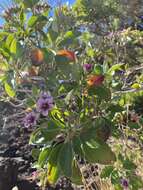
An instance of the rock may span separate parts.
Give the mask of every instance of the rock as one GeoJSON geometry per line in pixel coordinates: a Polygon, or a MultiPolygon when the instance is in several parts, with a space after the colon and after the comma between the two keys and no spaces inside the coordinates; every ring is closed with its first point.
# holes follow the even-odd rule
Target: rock
{"type": "Polygon", "coordinates": [[[18,167],[17,163],[14,159],[6,158],[2,158],[1,156],[0,161],[0,190],[10,190],[16,185],[18,173],[18,167]]]}
{"type": "MultiPolygon", "coordinates": [[[[18,188],[18,190],[36,190],[36,183],[34,182],[29,182],[31,181],[24,179],[20,179],[22,180],[19,180],[17,184],[18,188]]],[[[37,186],[37,188],[38,188],[38,187],[37,186]]]]}
{"type": "Polygon", "coordinates": [[[17,186],[16,186],[11,189],[13,190],[19,190],[17,186]]]}

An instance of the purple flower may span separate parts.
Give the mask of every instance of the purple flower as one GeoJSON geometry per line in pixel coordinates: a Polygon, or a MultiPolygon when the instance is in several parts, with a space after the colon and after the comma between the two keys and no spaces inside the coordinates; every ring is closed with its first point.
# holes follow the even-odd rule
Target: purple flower
{"type": "Polygon", "coordinates": [[[143,15],[142,15],[140,16],[139,17],[143,22],[143,15]]]}
{"type": "Polygon", "coordinates": [[[49,110],[51,110],[52,109],[54,105],[52,96],[50,94],[44,93],[42,94],[41,94],[37,102],[37,111],[41,113],[43,116],[47,116],[49,112],[49,110]]]}
{"type": "Polygon", "coordinates": [[[123,70],[117,70],[116,73],[120,75],[124,75],[125,73],[125,71],[123,70]]]}
{"type": "Polygon", "coordinates": [[[89,72],[92,68],[92,64],[84,64],[83,67],[85,71],[89,72]]]}
{"type": "Polygon", "coordinates": [[[65,81],[66,80],[59,80],[59,84],[63,84],[65,81]]]}
{"type": "Polygon", "coordinates": [[[38,115],[35,113],[33,112],[28,113],[25,117],[23,123],[24,121],[24,125],[26,128],[36,125],[38,119],[38,115]]]}
{"type": "Polygon", "coordinates": [[[129,183],[127,179],[123,178],[121,181],[121,183],[123,187],[123,188],[127,189],[129,187],[129,183]]]}

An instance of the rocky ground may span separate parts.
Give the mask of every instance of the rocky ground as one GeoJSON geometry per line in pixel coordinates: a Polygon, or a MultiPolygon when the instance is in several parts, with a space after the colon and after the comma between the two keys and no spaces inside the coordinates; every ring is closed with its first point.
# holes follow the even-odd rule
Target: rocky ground
{"type": "Polygon", "coordinates": [[[23,113],[22,109],[19,109],[14,107],[8,103],[4,102],[0,102],[0,190],[11,190],[14,186],[18,186],[18,190],[39,190],[41,189],[37,186],[35,181],[32,181],[32,173],[36,170],[32,168],[33,157],[32,159],[31,152],[32,148],[28,143],[30,134],[32,131],[32,129],[26,129],[19,125],[20,122],[23,115],[19,113],[23,113]]]}

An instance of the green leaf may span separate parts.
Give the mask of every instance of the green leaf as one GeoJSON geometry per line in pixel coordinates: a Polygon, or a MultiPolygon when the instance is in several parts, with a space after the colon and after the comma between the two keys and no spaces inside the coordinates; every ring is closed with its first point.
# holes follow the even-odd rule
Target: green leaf
{"type": "Polygon", "coordinates": [[[58,36],[58,33],[53,30],[52,30],[50,27],[47,35],[48,39],[48,41],[51,45],[52,44],[55,42],[58,36]]]}
{"type": "Polygon", "coordinates": [[[135,170],[137,167],[133,162],[128,159],[127,159],[123,161],[123,167],[128,170],[135,170]]]}
{"type": "Polygon", "coordinates": [[[85,142],[87,143],[83,143],[83,147],[85,155],[85,157],[90,163],[94,163],[95,162],[100,164],[104,164],[106,165],[111,164],[116,161],[116,159],[115,155],[112,151],[110,147],[106,144],[100,144],[96,142],[96,147],[94,143],[93,145],[93,142],[85,142]],[[89,143],[94,147],[92,148],[90,147],[88,143],[89,143]]]}
{"type": "Polygon", "coordinates": [[[110,104],[107,110],[107,111],[111,111],[113,113],[120,112],[124,111],[123,107],[117,104],[110,104]]]}
{"type": "Polygon", "coordinates": [[[20,44],[17,40],[17,39],[14,38],[10,46],[10,51],[13,55],[14,53],[16,57],[18,57],[22,56],[23,50],[22,46],[20,44]]]}
{"type": "Polygon", "coordinates": [[[51,151],[51,147],[46,147],[48,148],[45,148],[40,152],[38,160],[38,165],[39,163],[40,167],[43,167],[46,163],[48,160],[48,156],[49,156],[51,151]]]}
{"type": "Polygon", "coordinates": [[[33,16],[32,15],[28,21],[28,27],[34,27],[34,26],[36,23],[38,19],[38,16],[34,16],[36,15],[33,16]]]}
{"type": "MultiPolygon", "coordinates": [[[[42,15],[40,17],[39,15],[37,22],[37,26],[41,28],[41,29],[46,25],[48,20],[46,16],[42,15]]],[[[42,34],[42,33],[41,32],[41,34],[42,34]]]]}
{"type": "Polygon", "coordinates": [[[111,121],[105,118],[99,117],[100,118],[96,118],[94,122],[95,126],[94,127],[96,132],[95,135],[96,138],[95,139],[100,142],[106,142],[109,138],[111,134],[112,125],[113,125],[111,121]]]}
{"type": "Polygon", "coordinates": [[[52,109],[54,110],[51,110],[50,114],[52,119],[53,119],[56,124],[62,128],[66,128],[65,127],[64,119],[63,119],[61,111],[57,109],[52,109]]]}
{"type": "Polygon", "coordinates": [[[130,183],[132,186],[132,190],[139,190],[143,188],[143,179],[142,181],[141,177],[133,175],[134,176],[130,176],[130,183]]]}
{"type": "Polygon", "coordinates": [[[129,121],[128,125],[130,129],[138,129],[142,127],[138,124],[138,123],[129,121]]]}
{"type": "Polygon", "coordinates": [[[99,75],[103,75],[103,67],[99,64],[95,64],[94,69],[94,74],[99,75]]]}
{"type": "Polygon", "coordinates": [[[0,40],[2,40],[6,38],[9,34],[9,33],[4,31],[3,29],[1,32],[0,30],[0,40]]]}
{"type": "Polygon", "coordinates": [[[120,183],[121,176],[120,178],[119,173],[117,170],[114,170],[111,175],[111,180],[112,184],[116,184],[115,185],[120,183]]]}
{"type": "Polygon", "coordinates": [[[27,106],[30,107],[34,106],[35,104],[35,100],[32,98],[27,98],[26,103],[27,106]]]}
{"type": "Polygon", "coordinates": [[[109,69],[107,73],[111,75],[115,73],[114,72],[121,69],[124,64],[116,64],[114,65],[109,69]]]}
{"type": "Polygon", "coordinates": [[[72,167],[73,155],[71,142],[66,142],[62,147],[60,151],[59,158],[59,164],[62,171],[65,176],[70,177],[71,177],[72,173],[72,167]]]}
{"type": "Polygon", "coordinates": [[[17,40],[14,38],[12,41],[11,46],[10,44],[10,49],[11,53],[16,54],[17,50],[17,40]]]}
{"type": "Polygon", "coordinates": [[[53,120],[48,120],[50,121],[47,121],[41,124],[41,133],[45,140],[45,141],[49,141],[53,140],[56,136],[58,133],[59,135],[60,130],[60,126],[56,124],[57,123],[53,120]]]}
{"type": "Polygon", "coordinates": [[[131,88],[136,89],[140,89],[141,87],[142,86],[138,83],[135,83],[131,85],[131,88]]]}
{"type": "Polygon", "coordinates": [[[74,43],[76,43],[77,39],[77,38],[81,33],[77,31],[70,31],[66,32],[66,33],[62,38],[62,39],[58,44],[58,46],[68,46],[74,43]]]}
{"type": "Polygon", "coordinates": [[[82,142],[78,136],[75,136],[72,140],[73,149],[75,154],[80,156],[81,157],[85,156],[83,154],[82,146],[82,142]]]}
{"type": "Polygon", "coordinates": [[[5,48],[0,48],[0,54],[5,58],[8,60],[9,60],[10,54],[9,50],[5,48]]]}
{"type": "Polygon", "coordinates": [[[7,76],[5,75],[6,73],[9,69],[9,64],[6,62],[1,62],[0,65],[0,76],[5,76],[3,75],[7,76]]]}
{"type": "Polygon", "coordinates": [[[20,16],[20,21],[22,25],[23,26],[26,19],[26,14],[25,14],[23,9],[21,9],[20,16]]]}
{"type": "Polygon", "coordinates": [[[56,183],[61,174],[60,168],[59,165],[53,166],[51,166],[48,162],[48,167],[47,165],[48,169],[48,173],[47,178],[49,183],[54,184],[56,183]]]}
{"type": "Polygon", "coordinates": [[[114,169],[114,167],[112,166],[107,166],[103,169],[102,170],[102,171],[100,175],[101,178],[107,178],[108,177],[109,178],[114,169]]]}
{"type": "Polygon", "coordinates": [[[63,144],[62,143],[58,144],[54,147],[53,147],[49,156],[48,162],[49,160],[50,165],[54,166],[57,165],[58,160],[60,151],[63,146],[63,144]]]}
{"type": "Polygon", "coordinates": [[[45,140],[45,139],[42,134],[41,132],[41,128],[37,128],[34,132],[31,133],[33,134],[31,134],[29,143],[31,144],[38,145],[43,145],[47,143],[45,140]]]}
{"type": "Polygon", "coordinates": [[[9,50],[10,48],[10,46],[12,42],[14,39],[14,35],[13,34],[9,34],[7,37],[5,44],[6,42],[6,46],[9,50]]]}
{"type": "Polygon", "coordinates": [[[33,148],[31,153],[32,157],[36,160],[38,159],[40,153],[40,149],[37,148],[33,148]]]}
{"type": "Polygon", "coordinates": [[[34,96],[38,96],[39,94],[39,90],[38,86],[34,85],[32,87],[32,93],[34,96]]]}
{"type": "Polygon", "coordinates": [[[5,81],[4,86],[5,90],[8,95],[13,98],[16,94],[16,93],[12,87],[6,82],[5,81]]]}
{"type": "Polygon", "coordinates": [[[104,86],[100,86],[100,87],[96,89],[96,93],[95,94],[101,99],[106,100],[104,101],[109,101],[111,98],[111,93],[110,89],[104,86]]]}
{"type": "Polygon", "coordinates": [[[68,106],[70,102],[70,101],[73,96],[74,89],[73,91],[73,89],[69,92],[68,92],[65,98],[65,102],[68,106]]]}
{"type": "Polygon", "coordinates": [[[42,27],[46,24],[47,18],[44,16],[38,16],[32,15],[29,19],[27,25],[29,26],[27,27],[33,28],[37,23],[39,27],[42,28],[44,28],[42,27]]]}
{"type": "Polygon", "coordinates": [[[111,93],[110,89],[103,85],[101,86],[88,88],[90,89],[88,91],[90,95],[95,95],[101,100],[109,101],[111,98],[111,93]]]}
{"type": "Polygon", "coordinates": [[[111,121],[105,118],[99,117],[94,120],[94,122],[89,122],[86,127],[85,125],[84,128],[81,133],[80,137],[84,143],[84,141],[94,140],[98,142],[106,142],[109,137],[111,134],[111,130],[113,125],[111,121]]]}
{"type": "Polygon", "coordinates": [[[80,65],[76,63],[71,63],[71,61],[67,58],[63,56],[57,55],[56,55],[55,59],[57,66],[57,74],[59,75],[59,79],[63,79],[61,80],[65,79],[69,80],[69,76],[73,76],[71,77],[75,80],[78,80],[80,77],[80,65]]]}
{"type": "Polygon", "coordinates": [[[114,186],[114,190],[123,190],[123,187],[119,184],[115,184],[114,186]]]}
{"type": "Polygon", "coordinates": [[[83,184],[82,181],[82,176],[78,165],[76,161],[77,160],[73,160],[72,165],[72,175],[70,179],[71,179],[72,183],[76,184],[77,185],[82,185],[83,184]]]}
{"type": "Polygon", "coordinates": [[[88,56],[93,58],[95,54],[95,50],[91,47],[89,47],[86,49],[86,53],[88,56]]]}
{"type": "Polygon", "coordinates": [[[124,108],[121,106],[117,104],[112,104],[114,103],[110,104],[108,108],[107,107],[106,111],[109,112],[110,116],[110,118],[113,118],[115,114],[120,112],[124,111],[124,108]]]}
{"type": "Polygon", "coordinates": [[[84,130],[82,131],[84,132],[81,132],[80,138],[82,141],[83,142],[93,139],[96,139],[95,134],[96,136],[96,132],[95,128],[88,128],[84,130]]]}

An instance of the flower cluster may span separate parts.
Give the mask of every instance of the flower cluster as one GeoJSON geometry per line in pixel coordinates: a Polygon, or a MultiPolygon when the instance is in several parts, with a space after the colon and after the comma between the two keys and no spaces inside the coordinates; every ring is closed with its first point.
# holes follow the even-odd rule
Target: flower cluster
{"type": "Polygon", "coordinates": [[[33,112],[33,111],[27,114],[25,117],[23,123],[24,121],[24,126],[28,128],[29,127],[36,125],[37,121],[39,117],[39,113],[40,114],[44,116],[48,116],[49,111],[53,108],[54,105],[53,98],[49,93],[42,93],[37,101],[36,106],[36,112],[33,112]]]}

